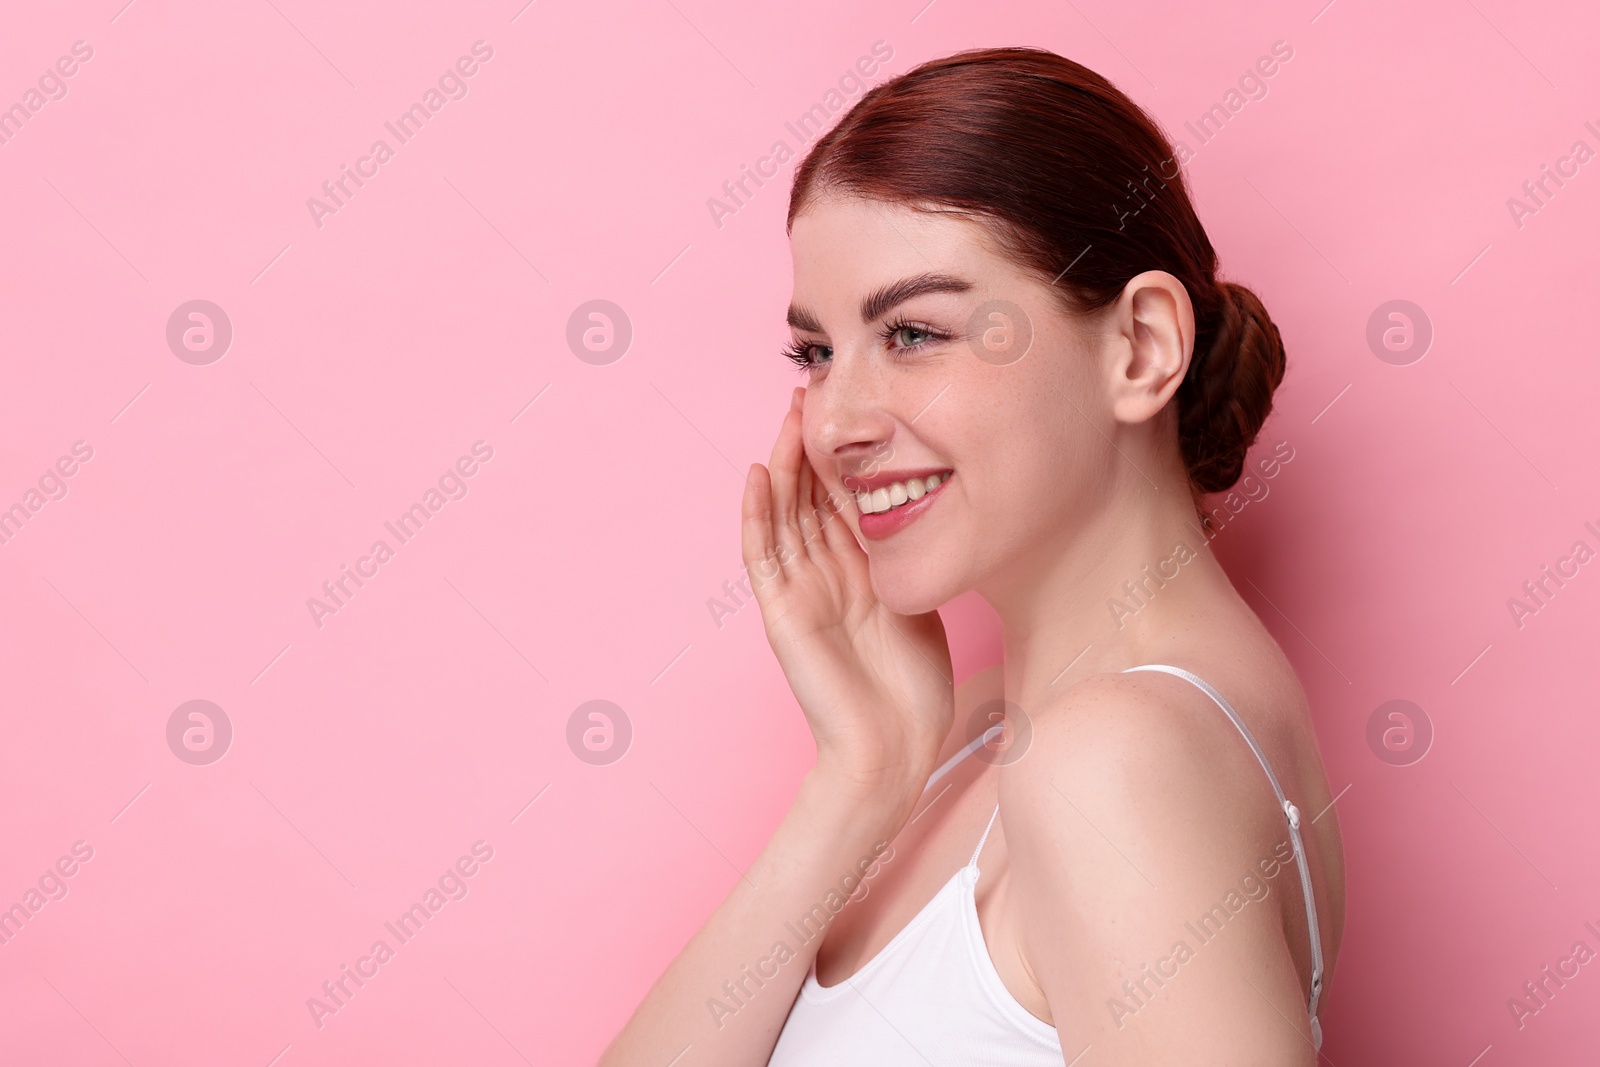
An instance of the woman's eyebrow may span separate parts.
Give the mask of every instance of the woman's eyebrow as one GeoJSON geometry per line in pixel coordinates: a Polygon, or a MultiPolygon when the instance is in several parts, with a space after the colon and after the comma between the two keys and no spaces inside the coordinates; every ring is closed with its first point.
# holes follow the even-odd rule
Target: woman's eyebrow
{"type": "MultiPolygon", "coordinates": [[[[917,296],[932,293],[964,293],[974,288],[974,283],[960,277],[939,272],[929,272],[899,280],[881,287],[868,295],[861,303],[862,322],[869,325],[900,304],[917,296]]],[[[787,323],[795,329],[818,333],[823,332],[817,317],[806,308],[792,304],[787,311],[787,323]]]]}

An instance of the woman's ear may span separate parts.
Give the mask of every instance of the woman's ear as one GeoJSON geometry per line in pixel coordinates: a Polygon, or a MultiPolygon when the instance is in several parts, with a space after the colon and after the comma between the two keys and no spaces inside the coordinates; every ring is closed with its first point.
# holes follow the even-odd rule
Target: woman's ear
{"type": "Polygon", "coordinates": [[[1191,358],[1195,328],[1192,302],[1183,283],[1166,271],[1148,271],[1131,278],[1110,311],[1109,329],[1113,340],[1109,370],[1112,412],[1119,422],[1138,423],[1150,418],[1161,410],[1182,382],[1191,358]]]}

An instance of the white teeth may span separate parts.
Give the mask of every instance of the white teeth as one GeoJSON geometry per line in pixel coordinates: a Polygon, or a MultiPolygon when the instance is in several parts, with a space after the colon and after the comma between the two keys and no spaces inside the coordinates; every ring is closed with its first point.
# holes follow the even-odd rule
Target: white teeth
{"type": "Polygon", "coordinates": [[[949,475],[936,475],[925,478],[914,478],[902,483],[897,483],[868,492],[858,492],[855,498],[861,514],[874,514],[884,512],[918,499],[931,492],[948,479],[949,475]]]}

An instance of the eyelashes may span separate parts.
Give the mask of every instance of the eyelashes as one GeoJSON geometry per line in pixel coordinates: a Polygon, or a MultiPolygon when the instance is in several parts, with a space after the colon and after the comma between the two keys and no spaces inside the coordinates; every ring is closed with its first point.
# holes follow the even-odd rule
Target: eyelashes
{"type": "MultiPolygon", "coordinates": [[[[897,334],[905,331],[924,336],[923,340],[912,344],[899,346],[891,350],[900,354],[919,352],[935,344],[949,339],[948,335],[925,324],[900,319],[887,323],[880,333],[880,338],[886,344],[892,341],[897,334]]],[[[831,347],[809,342],[796,341],[782,348],[782,355],[796,365],[799,371],[812,371],[824,365],[823,361],[813,360],[811,354],[814,349],[831,347]]]]}
{"type": "Polygon", "coordinates": [[[810,351],[815,345],[798,342],[793,342],[782,349],[782,355],[796,365],[799,370],[804,371],[811,367],[810,351]]]}

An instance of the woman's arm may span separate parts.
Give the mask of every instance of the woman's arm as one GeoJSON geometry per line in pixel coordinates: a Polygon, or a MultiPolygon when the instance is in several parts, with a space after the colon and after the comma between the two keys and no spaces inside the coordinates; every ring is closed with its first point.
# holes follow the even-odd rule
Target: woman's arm
{"type": "Polygon", "coordinates": [[[852,801],[847,793],[814,771],[803,782],[790,809],[763,851],[656,983],[598,1063],[600,1067],[707,1067],[722,1065],[746,1066],[766,1063],[808,969],[835,908],[855,889],[908,816],[904,811],[852,801]]]}
{"type": "Polygon", "coordinates": [[[804,781],[794,803],[761,855],[652,989],[600,1062],[603,1067],[692,1067],[766,1063],[833,912],[911,816],[954,718],[954,691],[948,643],[937,611],[909,617],[888,611],[873,596],[867,559],[848,524],[854,500],[830,498],[805,457],[800,432],[805,389],[795,389],[768,467],[752,464],[742,507],[742,549],[768,639],[817,743],[817,764],[804,781]]]}

